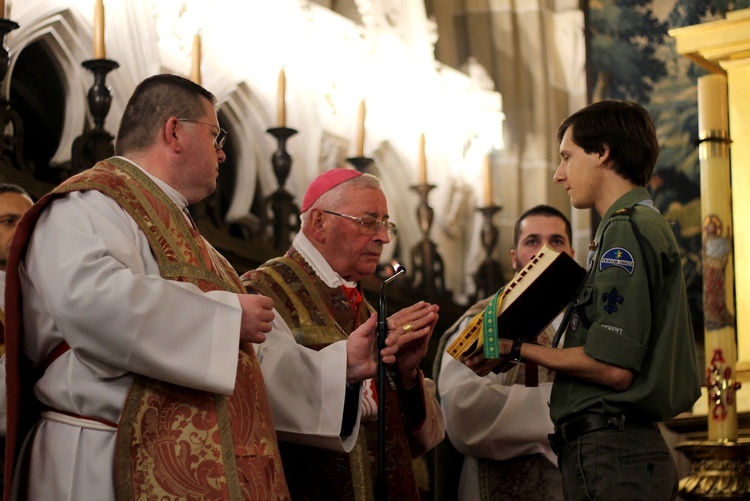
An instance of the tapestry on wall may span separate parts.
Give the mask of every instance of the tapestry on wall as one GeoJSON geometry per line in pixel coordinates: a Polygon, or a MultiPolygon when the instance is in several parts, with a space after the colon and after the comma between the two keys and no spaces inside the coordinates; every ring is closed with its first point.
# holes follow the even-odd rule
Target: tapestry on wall
{"type": "Polygon", "coordinates": [[[586,5],[589,52],[589,89],[591,102],[606,99],[625,99],[639,102],[648,110],[655,122],[661,150],[654,174],[648,188],[657,207],[672,225],[683,256],[683,265],[690,303],[696,338],[702,340],[704,319],[703,315],[701,245],[701,218],[698,146],[697,78],[707,72],[676,52],[675,40],[668,35],[668,30],[724,18],[727,12],[750,7],[750,0],[589,0],[586,5]]]}

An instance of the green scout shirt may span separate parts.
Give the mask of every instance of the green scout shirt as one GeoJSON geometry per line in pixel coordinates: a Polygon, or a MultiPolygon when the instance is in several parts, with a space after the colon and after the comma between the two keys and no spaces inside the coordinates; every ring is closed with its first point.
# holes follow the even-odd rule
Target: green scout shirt
{"type": "Polygon", "coordinates": [[[593,358],[606,363],[630,369],[635,374],[630,388],[621,392],[560,373],[556,377],[551,396],[551,417],[556,424],[585,411],[611,414],[634,413],[660,421],[690,409],[700,394],[700,378],[679,250],[672,230],[664,218],[650,205],[650,198],[646,189],[639,187],[628,192],[615,202],[603,217],[596,234],[596,248],[590,261],[588,274],[573,303],[574,308],[565,338],[564,348],[583,346],[586,353],[593,358]]]}

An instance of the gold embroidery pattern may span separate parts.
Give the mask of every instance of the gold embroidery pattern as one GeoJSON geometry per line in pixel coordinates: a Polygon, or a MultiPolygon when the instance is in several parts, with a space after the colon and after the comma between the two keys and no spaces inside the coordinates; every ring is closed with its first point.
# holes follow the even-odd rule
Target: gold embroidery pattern
{"type": "MultiPolygon", "coordinates": [[[[261,372],[252,346],[248,344],[240,348],[236,387],[232,397],[226,397],[136,376],[121,418],[118,433],[116,473],[119,499],[222,499],[247,500],[289,499],[269,405],[261,372]]],[[[114,199],[133,217],[147,238],[165,279],[192,282],[205,292],[216,290],[244,292],[241,282],[229,263],[187,223],[180,210],[150,178],[130,163],[114,158],[65,181],[55,192],[97,190],[114,199]]]]}
{"type": "MultiPolygon", "coordinates": [[[[245,285],[274,299],[277,310],[292,331],[297,343],[312,349],[320,349],[344,338],[370,316],[371,307],[361,309],[356,320],[342,289],[329,289],[293,248],[284,257],[271,260],[258,269],[241,276],[245,285]]],[[[374,500],[374,480],[377,474],[377,422],[361,423],[355,448],[348,454],[285,442],[280,443],[290,490],[294,499],[353,499],[357,501],[374,500]]],[[[396,389],[391,388],[387,391],[386,418],[387,425],[386,450],[386,470],[389,499],[417,500],[418,496],[411,459],[417,454],[406,432],[396,389]]],[[[424,430],[434,429],[429,418],[424,430]]],[[[428,412],[434,412],[435,407],[429,407],[428,412]]]]}

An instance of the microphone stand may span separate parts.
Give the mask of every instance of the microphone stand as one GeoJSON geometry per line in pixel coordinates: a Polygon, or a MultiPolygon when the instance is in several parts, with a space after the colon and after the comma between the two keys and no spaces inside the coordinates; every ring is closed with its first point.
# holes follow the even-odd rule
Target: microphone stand
{"type": "Polygon", "coordinates": [[[394,266],[395,274],[383,281],[381,285],[378,307],[377,342],[378,350],[378,443],[379,448],[378,459],[378,470],[376,486],[375,487],[376,499],[380,501],[387,501],[387,480],[385,472],[386,414],[385,415],[386,387],[386,367],[379,352],[386,347],[386,339],[388,331],[387,320],[387,307],[385,294],[384,290],[386,285],[401,275],[405,273],[405,268],[397,264],[394,266]]]}

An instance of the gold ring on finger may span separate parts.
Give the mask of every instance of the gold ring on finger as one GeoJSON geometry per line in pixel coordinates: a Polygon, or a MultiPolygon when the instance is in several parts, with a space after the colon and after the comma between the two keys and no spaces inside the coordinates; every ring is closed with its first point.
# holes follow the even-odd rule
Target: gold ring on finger
{"type": "Polygon", "coordinates": [[[412,331],[414,328],[412,324],[411,323],[407,323],[402,326],[402,331],[403,329],[404,333],[408,333],[412,331]]]}

